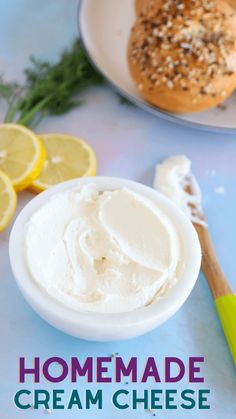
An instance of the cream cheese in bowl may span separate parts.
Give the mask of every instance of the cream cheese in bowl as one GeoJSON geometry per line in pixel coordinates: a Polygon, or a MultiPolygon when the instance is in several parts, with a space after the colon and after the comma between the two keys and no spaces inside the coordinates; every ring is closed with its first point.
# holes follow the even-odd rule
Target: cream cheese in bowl
{"type": "Polygon", "coordinates": [[[188,218],[166,198],[153,189],[129,180],[105,177],[95,177],[72,180],[56,186],[40,194],[27,204],[17,218],[11,233],[9,248],[11,265],[17,283],[24,296],[37,313],[52,325],[69,334],[89,340],[103,341],[125,339],[143,334],[166,321],[180,308],[189,295],[197,279],[200,267],[201,255],[197,234],[188,218]]]}
{"type": "Polygon", "coordinates": [[[181,241],[174,222],[156,205],[142,195],[132,192],[129,188],[124,188],[113,191],[99,191],[97,185],[88,185],[80,189],[76,188],[71,190],[56,194],[30,217],[25,234],[25,253],[26,263],[33,280],[49,294],[62,303],[75,309],[106,313],[127,312],[149,304],[167,292],[168,288],[177,281],[183,267],[183,251],[181,241]]]}

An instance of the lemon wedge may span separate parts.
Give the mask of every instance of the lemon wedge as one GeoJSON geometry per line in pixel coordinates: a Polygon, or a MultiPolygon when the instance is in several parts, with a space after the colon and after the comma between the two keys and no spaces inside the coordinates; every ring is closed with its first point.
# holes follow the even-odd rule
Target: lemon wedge
{"type": "Polygon", "coordinates": [[[17,196],[16,198],[16,193],[12,185],[11,181],[6,174],[1,171],[0,172],[0,232],[4,230],[8,225],[11,220],[15,210],[16,206],[17,196]]]}
{"type": "Polygon", "coordinates": [[[0,124],[0,170],[7,174],[10,179],[16,191],[20,191],[27,188],[31,184],[34,179],[36,179],[42,169],[45,159],[45,150],[42,143],[32,131],[20,125],[14,124],[0,124]]]}
{"type": "Polygon", "coordinates": [[[46,150],[46,160],[43,168],[38,178],[32,182],[30,189],[36,192],[40,192],[56,184],[72,179],[80,177],[95,176],[96,174],[96,157],[94,151],[88,143],[81,139],[73,136],[61,134],[42,134],[40,137],[46,150]]]}

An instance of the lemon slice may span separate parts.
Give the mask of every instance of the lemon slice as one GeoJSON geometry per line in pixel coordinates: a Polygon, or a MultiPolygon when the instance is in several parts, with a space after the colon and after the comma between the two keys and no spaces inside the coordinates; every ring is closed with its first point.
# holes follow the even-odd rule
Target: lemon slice
{"type": "Polygon", "coordinates": [[[16,197],[16,193],[12,185],[11,181],[6,174],[1,171],[0,172],[0,232],[4,230],[7,226],[11,220],[16,207],[16,203],[17,199],[16,197]]]}
{"type": "Polygon", "coordinates": [[[42,169],[45,159],[45,150],[42,143],[32,131],[20,125],[14,124],[0,124],[0,170],[7,174],[11,181],[16,191],[20,191],[27,188],[31,184],[34,179],[36,179],[42,169]]]}
{"type": "Polygon", "coordinates": [[[74,178],[91,176],[95,176],[96,172],[96,156],[91,146],[81,139],[73,136],[61,134],[42,134],[40,137],[46,150],[46,160],[43,168],[39,176],[32,184],[30,188],[31,189],[36,192],[40,192],[54,185],[74,178]]]}

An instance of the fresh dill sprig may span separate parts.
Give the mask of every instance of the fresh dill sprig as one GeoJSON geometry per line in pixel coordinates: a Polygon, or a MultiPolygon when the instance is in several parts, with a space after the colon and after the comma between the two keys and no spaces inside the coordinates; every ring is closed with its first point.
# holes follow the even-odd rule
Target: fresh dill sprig
{"type": "Polygon", "coordinates": [[[11,121],[15,113],[14,105],[15,103],[19,98],[22,92],[22,88],[18,83],[14,82],[5,82],[2,76],[0,76],[0,100],[6,101],[8,109],[4,121],[5,122],[11,121]]]}
{"type": "Polygon", "coordinates": [[[73,44],[71,49],[63,53],[56,64],[40,61],[31,56],[31,66],[25,70],[26,81],[25,86],[21,87],[14,83],[4,83],[2,78],[0,78],[0,98],[6,100],[9,106],[7,114],[5,118],[5,122],[16,122],[23,125],[30,126],[37,124],[41,119],[47,115],[60,115],[81,104],[80,100],[74,96],[78,94],[85,88],[103,83],[103,77],[94,68],[90,63],[81,44],[80,40],[76,40],[73,44]]]}
{"type": "Polygon", "coordinates": [[[11,102],[14,96],[16,91],[19,87],[19,86],[17,83],[13,82],[4,82],[3,78],[4,77],[0,76],[0,98],[6,101],[9,103],[11,102]]]}

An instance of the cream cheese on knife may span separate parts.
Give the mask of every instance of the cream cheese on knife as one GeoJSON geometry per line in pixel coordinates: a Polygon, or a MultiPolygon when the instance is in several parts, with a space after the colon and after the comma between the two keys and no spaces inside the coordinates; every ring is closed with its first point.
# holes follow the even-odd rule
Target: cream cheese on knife
{"type": "Polygon", "coordinates": [[[202,198],[201,191],[197,182],[191,171],[191,161],[184,155],[179,155],[175,156],[171,156],[162,162],[157,164],[153,187],[168,198],[180,209],[185,213],[192,222],[202,225],[207,226],[206,222],[198,215],[202,213],[202,198]],[[192,195],[186,190],[189,185],[191,185],[192,195]]]}

